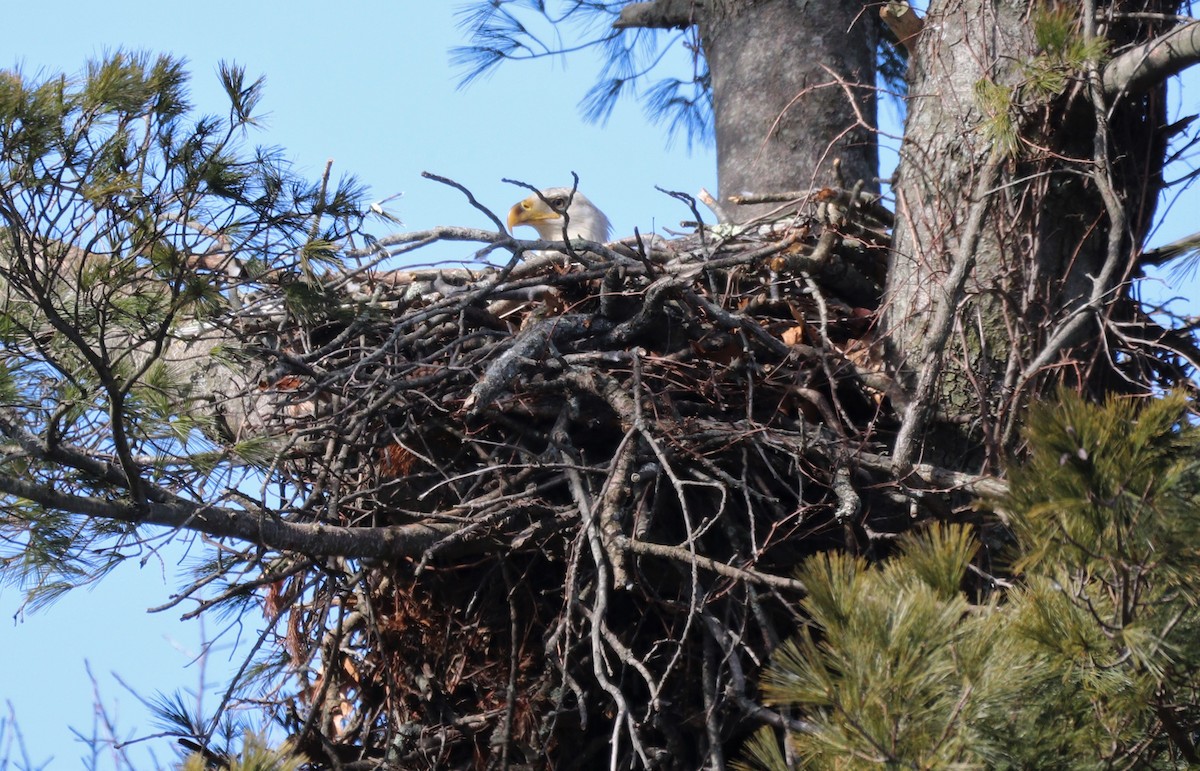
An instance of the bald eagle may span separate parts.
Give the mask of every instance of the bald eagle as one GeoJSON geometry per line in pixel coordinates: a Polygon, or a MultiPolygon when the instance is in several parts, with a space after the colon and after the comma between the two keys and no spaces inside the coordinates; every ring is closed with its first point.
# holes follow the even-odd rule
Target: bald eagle
{"type": "Polygon", "coordinates": [[[513,206],[508,213],[509,230],[521,225],[531,226],[537,231],[540,239],[547,241],[563,241],[564,213],[565,210],[567,237],[572,240],[579,239],[601,243],[609,241],[610,225],[608,218],[583,194],[570,188],[556,187],[542,190],[539,195],[531,195],[513,206]]]}

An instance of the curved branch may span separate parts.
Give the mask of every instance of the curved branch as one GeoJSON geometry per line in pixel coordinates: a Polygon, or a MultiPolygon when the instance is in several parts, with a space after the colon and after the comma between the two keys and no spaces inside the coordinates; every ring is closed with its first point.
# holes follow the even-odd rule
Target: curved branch
{"type": "Polygon", "coordinates": [[[1102,75],[1105,96],[1111,98],[1123,95],[1135,95],[1143,92],[1192,65],[1200,62],[1200,20],[1186,23],[1152,40],[1126,51],[1113,59],[1104,67],[1102,75]]]}
{"type": "Polygon", "coordinates": [[[420,523],[409,525],[371,528],[289,523],[274,517],[222,507],[176,502],[148,502],[137,505],[90,496],[65,494],[49,487],[0,474],[0,492],[29,500],[46,508],[85,516],[139,524],[157,525],[200,532],[215,537],[232,537],[274,550],[298,552],[314,556],[339,556],[376,559],[420,556],[424,550],[457,529],[457,525],[446,523],[420,523]]]}
{"type": "Polygon", "coordinates": [[[659,557],[698,567],[732,579],[794,592],[807,595],[807,587],[800,581],[722,562],[681,547],[634,539],[623,535],[618,537],[618,545],[635,553],[659,557]]]}

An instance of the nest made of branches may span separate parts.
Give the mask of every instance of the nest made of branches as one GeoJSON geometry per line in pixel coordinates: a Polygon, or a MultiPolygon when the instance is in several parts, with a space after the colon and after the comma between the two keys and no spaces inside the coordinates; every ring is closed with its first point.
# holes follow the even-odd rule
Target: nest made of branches
{"type": "MultiPolygon", "coordinates": [[[[296,492],[286,519],[365,527],[425,523],[442,534],[421,556],[332,569],[309,603],[296,605],[288,638],[294,659],[320,672],[295,696],[293,727],[310,756],[386,762],[398,767],[540,766],[554,756],[585,764],[613,757],[651,767],[692,767],[760,721],[789,722],[755,704],[754,673],[795,626],[803,586],[790,575],[803,557],[833,545],[861,551],[910,524],[906,497],[897,493],[881,450],[897,422],[892,385],[879,362],[872,336],[884,283],[890,217],[869,198],[852,192],[825,190],[782,206],[775,215],[741,228],[702,228],[674,241],[634,238],[608,245],[515,242],[495,233],[475,236],[517,248],[502,268],[359,273],[311,295],[304,314],[256,327],[251,305],[241,319],[263,368],[255,397],[271,406],[260,419],[281,444],[279,471],[296,492]]],[[[987,488],[987,481],[919,466],[911,479],[918,484],[987,488]]],[[[391,242],[400,253],[420,239],[391,242]]],[[[470,237],[447,228],[439,238],[470,237]]]]}

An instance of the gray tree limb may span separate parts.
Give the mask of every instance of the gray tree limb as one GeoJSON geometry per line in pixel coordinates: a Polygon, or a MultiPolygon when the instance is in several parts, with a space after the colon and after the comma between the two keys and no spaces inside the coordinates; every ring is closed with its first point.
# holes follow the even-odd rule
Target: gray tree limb
{"type": "Polygon", "coordinates": [[[196,504],[176,499],[170,502],[145,502],[138,505],[91,496],[62,493],[48,486],[30,482],[7,475],[0,475],[0,492],[29,500],[46,508],[90,517],[196,531],[218,538],[231,537],[274,550],[295,552],[316,556],[341,556],[361,558],[378,558],[417,557],[442,538],[452,533],[459,526],[447,523],[419,523],[408,525],[370,528],[290,523],[269,515],[217,506],[196,504]]]}
{"type": "Polygon", "coordinates": [[[1108,62],[1102,73],[1105,96],[1111,98],[1126,94],[1139,94],[1192,65],[1200,62],[1200,20],[1187,22],[1152,40],[1125,51],[1108,62]]]}
{"type": "MultiPolygon", "coordinates": [[[[230,537],[278,551],[293,551],[314,556],[340,556],[378,558],[417,556],[460,527],[452,523],[417,523],[409,525],[369,528],[288,522],[267,513],[197,503],[180,497],[158,486],[146,485],[142,502],[136,504],[116,499],[61,492],[48,484],[34,482],[0,473],[0,493],[27,499],[46,508],[96,518],[190,530],[219,538],[230,537]]],[[[129,490],[131,486],[124,470],[65,445],[45,448],[8,415],[0,414],[0,430],[32,457],[81,472],[92,479],[119,490],[129,490]]]]}

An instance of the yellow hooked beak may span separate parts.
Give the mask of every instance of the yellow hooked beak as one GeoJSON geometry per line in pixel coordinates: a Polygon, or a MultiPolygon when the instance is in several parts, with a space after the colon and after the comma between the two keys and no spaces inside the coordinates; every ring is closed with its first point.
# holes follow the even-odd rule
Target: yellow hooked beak
{"type": "Polygon", "coordinates": [[[510,230],[522,225],[536,226],[536,223],[559,219],[561,215],[549,209],[543,201],[536,196],[531,196],[512,206],[508,214],[507,223],[510,230]]]}

